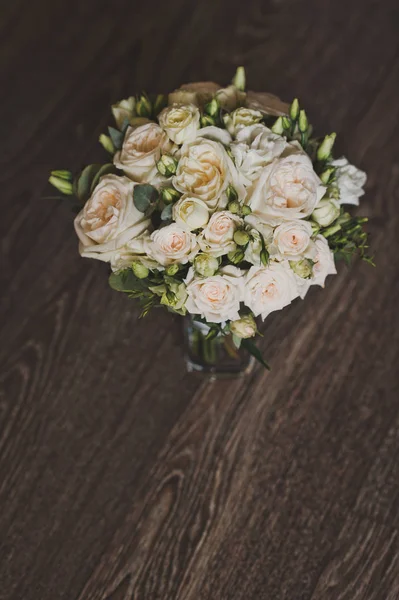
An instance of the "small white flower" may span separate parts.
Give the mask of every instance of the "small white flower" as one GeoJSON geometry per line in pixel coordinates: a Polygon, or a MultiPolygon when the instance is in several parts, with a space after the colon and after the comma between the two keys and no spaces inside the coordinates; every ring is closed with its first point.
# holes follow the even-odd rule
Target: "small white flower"
{"type": "Polygon", "coordinates": [[[186,281],[187,287],[186,289],[188,296],[186,303],[186,308],[190,314],[199,314],[209,322],[214,323],[221,323],[230,320],[235,320],[239,319],[239,314],[240,302],[243,296],[243,279],[242,272],[237,267],[231,266],[227,266],[220,270],[219,274],[206,278],[196,277],[193,267],[189,270],[186,281]]]}
{"type": "Polygon", "coordinates": [[[184,264],[193,259],[199,249],[195,235],[174,223],[155,231],[151,234],[150,238],[146,243],[146,251],[149,257],[157,261],[160,265],[165,266],[173,264],[184,264]]]}
{"type": "Polygon", "coordinates": [[[277,259],[285,259],[293,261],[298,260],[304,257],[310,257],[313,255],[311,242],[312,232],[312,227],[308,221],[298,220],[285,222],[280,225],[274,230],[273,241],[271,248],[271,254],[274,254],[277,259]]]}
{"type": "Polygon", "coordinates": [[[135,105],[135,100],[134,95],[130,97],[122,100],[111,107],[112,111],[117,127],[121,128],[125,121],[129,121],[133,116],[135,105]]]}
{"type": "Polygon", "coordinates": [[[174,104],[163,109],[158,118],[160,126],[165,130],[169,138],[175,143],[179,145],[184,143],[193,141],[196,137],[200,121],[200,113],[198,108],[193,104],[174,104]]]}
{"type": "Polygon", "coordinates": [[[172,146],[165,131],[155,123],[151,122],[137,127],[128,127],[121,150],[115,154],[114,161],[115,166],[123,170],[126,175],[136,182],[147,182],[156,183],[158,179],[156,164],[159,160],[163,152],[167,153],[171,152],[172,146]]]}
{"type": "Polygon", "coordinates": [[[312,277],[308,279],[304,279],[297,277],[297,282],[298,288],[301,298],[304,298],[311,285],[318,285],[324,288],[326,279],[328,275],[337,273],[334,259],[334,255],[328,245],[328,241],[322,235],[318,235],[315,240],[314,245],[315,251],[312,259],[314,262],[312,269],[313,273],[312,277]]]}
{"type": "Polygon", "coordinates": [[[322,227],[327,227],[337,219],[340,214],[340,206],[338,202],[332,199],[322,199],[316,207],[314,211],[311,216],[316,223],[322,227]]]}
{"type": "Polygon", "coordinates": [[[328,242],[322,235],[318,235],[315,241],[316,253],[314,258],[313,273],[312,284],[324,287],[325,285],[325,280],[328,275],[337,273],[333,253],[329,247],[328,242]]]}
{"type": "Polygon", "coordinates": [[[236,141],[231,144],[231,151],[234,157],[236,166],[239,171],[245,178],[245,184],[250,185],[259,177],[263,168],[281,155],[284,151],[287,145],[286,139],[281,136],[274,133],[262,124],[258,124],[242,128],[237,132],[236,141]]]}
{"type": "Polygon", "coordinates": [[[246,314],[238,320],[230,322],[230,329],[231,333],[239,338],[243,339],[247,339],[255,336],[257,332],[256,322],[251,314],[246,314]]]}
{"type": "MultiPolygon", "coordinates": [[[[101,178],[92,195],[83,208],[76,217],[74,223],[75,229],[80,241],[79,249],[81,256],[98,259],[107,262],[112,261],[115,254],[128,243],[138,238],[147,230],[150,224],[150,220],[137,210],[133,202],[133,190],[136,184],[126,177],[110,174],[101,178]]],[[[141,247],[141,242],[136,243],[141,247]]]]}
{"type": "Polygon", "coordinates": [[[251,309],[255,316],[261,315],[263,320],[272,312],[283,308],[291,303],[293,299],[298,296],[298,291],[295,277],[287,262],[279,262],[271,261],[267,267],[251,267],[246,275],[244,303],[251,309]]]}
{"type": "Polygon", "coordinates": [[[267,219],[271,217],[278,217],[288,220],[304,218],[311,214],[324,194],[326,189],[315,172],[311,160],[296,143],[290,143],[282,157],[276,159],[262,170],[259,178],[247,201],[253,212],[261,219],[267,219]]]}
{"type": "Polygon", "coordinates": [[[340,193],[339,204],[346,204],[359,205],[359,198],[365,193],[363,187],[365,186],[367,178],[366,174],[353,165],[351,165],[345,157],[340,157],[342,158],[333,161],[331,164],[337,168],[336,174],[337,178],[337,182],[340,193]]]}
{"type": "Polygon", "coordinates": [[[188,229],[190,231],[205,227],[209,219],[209,213],[207,205],[203,201],[198,198],[192,197],[188,195],[183,195],[173,207],[173,218],[178,225],[184,229],[188,229]]]}
{"type": "Polygon", "coordinates": [[[263,114],[260,112],[252,109],[241,107],[230,113],[228,113],[224,116],[224,120],[226,127],[228,131],[232,136],[236,136],[239,131],[245,127],[257,124],[263,119],[263,114]]]}
{"type": "Polygon", "coordinates": [[[250,240],[245,250],[244,259],[248,262],[254,265],[261,265],[260,252],[261,254],[262,248],[261,235],[255,228],[249,231],[250,236],[250,240]]]}
{"type": "Polygon", "coordinates": [[[218,211],[213,214],[208,223],[198,238],[198,242],[202,251],[211,255],[217,257],[227,254],[235,249],[236,245],[233,239],[234,233],[238,227],[242,227],[244,223],[242,219],[228,211],[218,211]]]}

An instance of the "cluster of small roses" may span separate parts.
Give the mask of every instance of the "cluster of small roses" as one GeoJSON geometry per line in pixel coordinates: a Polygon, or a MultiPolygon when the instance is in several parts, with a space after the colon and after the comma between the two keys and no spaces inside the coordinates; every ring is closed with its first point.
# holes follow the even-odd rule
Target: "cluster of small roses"
{"type": "Polygon", "coordinates": [[[180,314],[189,313],[212,324],[226,324],[238,339],[252,337],[256,332],[255,316],[264,318],[273,311],[281,309],[298,296],[303,298],[311,285],[324,285],[327,275],[335,273],[334,254],[327,241],[331,237],[352,250],[366,246],[362,223],[352,219],[342,208],[342,204],[358,204],[367,177],[344,158],[332,160],[333,134],[320,141],[311,138],[306,115],[296,100],[289,107],[270,94],[245,93],[244,70],[239,69],[231,85],[226,88],[210,83],[187,85],[169,95],[168,100],[158,96],[153,102],[146,96],[124,100],[112,107],[117,129],[110,128],[110,136],[101,136],[100,141],[113,157],[113,162],[99,170],[88,167],[72,186],[70,173],[62,171],[53,172],[50,181],[65,193],[76,193],[85,203],[75,220],[81,255],[109,262],[113,271],[112,286],[142,299],[146,310],[159,303],[180,314]]]}

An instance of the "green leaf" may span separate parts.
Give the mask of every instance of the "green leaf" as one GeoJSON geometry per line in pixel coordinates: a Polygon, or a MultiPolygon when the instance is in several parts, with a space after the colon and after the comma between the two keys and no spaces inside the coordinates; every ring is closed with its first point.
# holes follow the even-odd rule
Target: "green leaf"
{"type": "Polygon", "coordinates": [[[141,212],[144,213],[148,210],[151,204],[155,204],[159,197],[159,193],[157,189],[153,186],[149,184],[139,184],[134,187],[133,194],[133,199],[135,207],[141,212]]]}
{"type": "Polygon", "coordinates": [[[115,166],[111,163],[107,163],[100,168],[94,177],[91,183],[90,192],[92,193],[95,188],[99,182],[100,178],[104,176],[105,175],[113,173],[116,174],[117,170],[115,166]]]}
{"type": "Polygon", "coordinates": [[[259,362],[268,370],[270,370],[270,366],[267,364],[262,355],[256,344],[249,339],[243,339],[240,345],[244,348],[259,362]]]}
{"type": "Polygon", "coordinates": [[[109,126],[111,127],[108,127],[109,134],[113,144],[116,149],[119,150],[122,148],[124,137],[124,132],[122,132],[113,127],[109,126]]]}
{"type": "Polygon", "coordinates": [[[172,212],[173,206],[174,205],[170,204],[166,206],[165,206],[161,213],[161,219],[164,221],[173,219],[172,218],[172,212]]]}
{"type": "Polygon", "coordinates": [[[109,276],[109,284],[111,288],[117,291],[127,293],[134,293],[139,292],[143,293],[148,292],[148,288],[145,282],[141,280],[136,277],[131,269],[125,269],[125,270],[113,273],[109,276]]]}
{"type": "Polygon", "coordinates": [[[98,164],[92,164],[84,168],[80,175],[77,179],[76,186],[76,194],[79,199],[84,202],[90,197],[91,184],[97,172],[101,169],[102,165],[98,164]]]}

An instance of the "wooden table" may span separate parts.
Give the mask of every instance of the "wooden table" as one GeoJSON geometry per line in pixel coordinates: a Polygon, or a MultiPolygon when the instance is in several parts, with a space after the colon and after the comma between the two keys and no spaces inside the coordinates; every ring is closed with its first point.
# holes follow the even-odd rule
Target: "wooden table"
{"type": "Polygon", "coordinates": [[[28,600],[397,600],[399,596],[399,450],[398,331],[399,81],[398,4],[393,0],[158,1],[153,2],[88,0],[77,2],[12,0],[1,7],[1,241],[2,245],[0,447],[0,600],[28,600]],[[104,156],[96,140],[110,122],[109,104],[136,91],[170,90],[183,82],[210,78],[227,84],[238,64],[245,64],[250,88],[273,91],[289,101],[297,94],[320,134],[338,132],[338,150],[370,174],[360,212],[369,216],[377,269],[358,261],[328,280],[326,289],[314,288],[305,299],[266,319],[261,346],[273,367],[271,374],[257,368],[248,379],[212,383],[184,372],[180,321],[160,311],[141,321],[135,303],[107,288],[107,266],[79,258],[68,202],[47,198],[55,193],[46,182],[50,168],[77,168],[104,156]]]}

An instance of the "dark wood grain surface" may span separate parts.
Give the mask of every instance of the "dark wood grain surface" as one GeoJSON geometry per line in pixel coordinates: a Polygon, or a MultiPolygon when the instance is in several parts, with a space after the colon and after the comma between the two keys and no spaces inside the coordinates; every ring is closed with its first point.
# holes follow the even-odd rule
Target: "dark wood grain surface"
{"type": "Polygon", "coordinates": [[[0,600],[397,600],[399,596],[399,317],[399,6],[395,0],[215,0],[123,1],[85,0],[81,2],[12,0],[0,7],[1,210],[0,229],[1,248],[0,521],[0,600]],[[96,140],[109,121],[109,104],[136,91],[170,90],[185,81],[205,79],[228,82],[237,64],[245,64],[252,89],[273,91],[288,101],[297,94],[320,133],[338,131],[338,150],[370,174],[360,212],[369,216],[377,268],[358,262],[329,279],[325,290],[313,288],[305,300],[269,317],[263,327],[262,348],[273,366],[271,374],[257,368],[246,380],[210,382],[184,372],[180,321],[160,311],[139,322],[136,304],[108,289],[105,265],[79,258],[68,204],[48,197],[55,194],[46,183],[49,168],[78,168],[103,156],[96,140]]]}

